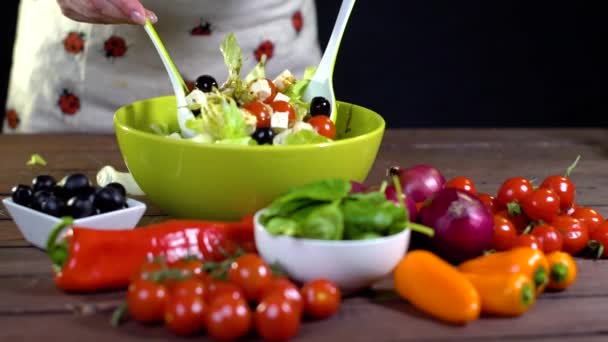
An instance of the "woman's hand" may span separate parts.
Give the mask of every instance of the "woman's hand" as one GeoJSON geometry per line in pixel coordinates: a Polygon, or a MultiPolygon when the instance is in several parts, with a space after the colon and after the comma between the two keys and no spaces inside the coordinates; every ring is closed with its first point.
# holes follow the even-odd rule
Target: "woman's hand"
{"type": "Polygon", "coordinates": [[[141,25],[145,24],[146,17],[153,23],[157,21],[157,17],[152,11],[145,9],[139,0],[56,0],[65,16],[74,20],[82,22],[104,24],[137,24],[141,25]]]}

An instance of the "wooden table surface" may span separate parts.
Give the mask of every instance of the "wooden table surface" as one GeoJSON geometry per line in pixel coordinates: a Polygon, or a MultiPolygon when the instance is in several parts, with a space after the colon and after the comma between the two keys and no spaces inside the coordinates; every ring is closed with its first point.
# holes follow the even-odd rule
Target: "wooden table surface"
{"type": "MultiPolygon", "coordinates": [[[[501,183],[508,177],[519,175],[539,179],[550,174],[561,173],[580,154],[582,158],[572,177],[577,187],[577,203],[591,206],[608,217],[608,129],[489,130],[460,130],[387,130],[374,167],[367,180],[368,184],[377,184],[388,167],[395,165],[407,166],[417,163],[428,163],[439,167],[447,178],[462,174],[473,178],[480,192],[495,193],[501,183]]],[[[518,318],[484,318],[462,327],[452,326],[435,321],[419,313],[405,301],[384,296],[391,286],[391,281],[380,282],[370,294],[345,299],[339,314],[326,321],[304,324],[296,340],[305,341],[419,341],[434,340],[461,341],[465,340],[538,341],[608,341],[608,262],[577,259],[580,274],[575,284],[565,292],[543,294],[531,311],[518,318]]],[[[44,253],[26,242],[4,208],[0,205],[0,341],[26,340],[95,341],[165,340],[174,337],[161,326],[145,327],[131,321],[118,328],[113,328],[108,324],[111,313],[124,297],[124,291],[87,295],[66,295],[54,287],[49,261],[44,253]]],[[[92,178],[103,165],[112,165],[121,170],[126,170],[114,136],[74,135],[38,135],[34,136],[0,136],[0,197],[6,197],[15,183],[29,183],[34,176],[43,171],[60,178],[68,172],[84,172],[92,178]],[[24,165],[33,152],[42,154],[49,164],[44,168],[29,168],[24,165]]],[[[167,219],[159,208],[148,202],[149,208],[140,224],[167,219]]]]}

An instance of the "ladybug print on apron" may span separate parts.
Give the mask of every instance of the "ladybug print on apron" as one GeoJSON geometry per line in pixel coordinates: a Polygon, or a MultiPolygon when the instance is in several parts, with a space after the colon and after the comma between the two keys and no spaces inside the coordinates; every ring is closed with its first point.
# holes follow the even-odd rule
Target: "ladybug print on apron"
{"type": "Polygon", "coordinates": [[[77,113],[80,109],[80,98],[75,95],[65,88],[62,93],[59,97],[57,104],[64,115],[73,115],[77,113]]]}
{"type": "Polygon", "coordinates": [[[292,17],[292,25],[297,33],[299,34],[301,31],[303,24],[303,19],[302,14],[300,10],[299,10],[295,12],[292,17]]]}
{"type": "Polygon", "coordinates": [[[272,58],[274,51],[274,45],[271,41],[267,40],[265,40],[257,47],[254,53],[255,57],[258,62],[261,61],[263,55],[266,55],[266,59],[269,60],[272,58]]]}
{"type": "Polygon", "coordinates": [[[122,37],[116,36],[112,36],[104,42],[104,49],[106,57],[111,58],[116,58],[123,57],[126,53],[128,49],[126,42],[122,37]]]}
{"type": "Polygon", "coordinates": [[[195,27],[191,29],[190,34],[193,36],[207,36],[211,35],[212,31],[211,24],[208,22],[201,19],[200,23],[195,27]]]}
{"type": "Polygon", "coordinates": [[[15,129],[19,126],[20,121],[19,117],[17,113],[14,109],[10,109],[6,111],[5,116],[5,117],[7,121],[8,127],[14,130],[15,129]]]}
{"type": "Polygon", "coordinates": [[[66,52],[70,54],[77,55],[81,53],[84,49],[85,45],[85,37],[84,33],[72,31],[67,35],[63,41],[63,45],[66,52]]]}

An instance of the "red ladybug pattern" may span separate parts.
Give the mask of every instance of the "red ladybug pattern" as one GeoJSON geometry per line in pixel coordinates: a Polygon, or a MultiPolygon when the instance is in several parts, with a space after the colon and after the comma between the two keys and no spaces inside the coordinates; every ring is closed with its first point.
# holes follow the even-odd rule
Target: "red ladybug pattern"
{"type": "Polygon", "coordinates": [[[63,114],[68,115],[75,115],[80,109],[80,98],[75,95],[65,88],[60,96],[57,103],[59,107],[63,114]]]}
{"type": "Polygon", "coordinates": [[[211,24],[201,19],[200,23],[189,32],[193,36],[208,36],[212,34],[212,31],[211,24]]]}
{"type": "Polygon", "coordinates": [[[104,50],[107,58],[116,58],[123,57],[126,53],[128,49],[126,42],[123,38],[116,36],[112,36],[104,42],[104,50]]]}
{"type": "Polygon", "coordinates": [[[274,50],[274,45],[271,41],[267,40],[265,40],[257,47],[254,53],[255,57],[258,62],[261,61],[263,55],[266,55],[266,60],[270,60],[273,56],[274,50]]]}
{"type": "Polygon", "coordinates": [[[6,119],[8,124],[8,127],[14,130],[15,129],[19,126],[20,121],[19,117],[17,113],[14,109],[10,109],[6,111],[5,116],[6,119]]]}
{"type": "Polygon", "coordinates": [[[293,14],[291,21],[292,21],[292,25],[297,33],[299,34],[301,31],[303,24],[303,18],[300,9],[293,14]]]}
{"type": "Polygon", "coordinates": [[[70,54],[77,55],[81,53],[84,49],[85,45],[85,37],[84,33],[72,31],[68,33],[68,35],[64,38],[63,42],[64,50],[70,54]]]}

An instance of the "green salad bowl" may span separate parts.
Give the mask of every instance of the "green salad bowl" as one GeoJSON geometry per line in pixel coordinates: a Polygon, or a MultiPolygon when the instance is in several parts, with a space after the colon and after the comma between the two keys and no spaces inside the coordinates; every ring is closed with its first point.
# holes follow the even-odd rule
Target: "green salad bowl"
{"type": "Polygon", "coordinates": [[[199,143],[192,141],[169,138],[155,133],[151,127],[155,125],[162,125],[176,132],[178,128],[175,99],[172,95],[143,100],[120,108],[114,115],[115,132],[118,144],[128,170],[150,201],[157,205],[168,215],[178,218],[217,220],[238,220],[265,207],[274,199],[292,187],[327,178],[342,178],[363,183],[375,161],[385,131],[385,122],[381,116],[373,111],[353,104],[339,102],[336,124],[336,140],[329,143],[283,146],[252,146],[199,143]]]}

